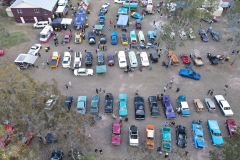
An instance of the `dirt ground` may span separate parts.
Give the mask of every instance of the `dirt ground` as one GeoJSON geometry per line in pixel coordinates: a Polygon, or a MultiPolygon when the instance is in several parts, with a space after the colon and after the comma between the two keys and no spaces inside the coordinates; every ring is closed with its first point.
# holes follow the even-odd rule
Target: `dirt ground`
{"type": "MultiPolygon", "coordinates": [[[[168,89],[164,94],[170,94],[173,107],[177,107],[177,97],[182,94],[186,95],[187,100],[189,104],[191,113],[191,117],[183,117],[179,116],[175,121],[176,125],[180,124],[187,127],[188,139],[188,146],[184,149],[178,148],[175,143],[175,128],[172,128],[172,150],[169,159],[174,160],[188,159],[195,160],[209,159],[209,150],[216,149],[211,143],[211,139],[209,131],[207,128],[207,119],[217,120],[224,138],[229,135],[224,123],[227,118],[223,116],[218,106],[215,113],[210,113],[205,109],[204,113],[196,113],[192,103],[194,98],[198,98],[202,100],[209,97],[213,100],[212,96],[207,96],[208,89],[214,89],[214,95],[220,94],[225,95],[224,86],[229,86],[226,98],[231,106],[234,113],[233,117],[239,125],[240,123],[239,116],[240,112],[237,108],[240,101],[238,97],[240,81],[239,75],[239,60],[236,61],[233,67],[229,66],[233,60],[235,55],[230,55],[230,61],[216,66],[209,65],[209,61],[206,57],[206,53],[210,52],[214,54],[224,54],[229,50],[230,43],[226,40],[232,36],[224,26],[226,22],[226,18],[220,17],[220,22],[212,24],[213,30],[219,31],[222,41],[218,42],[213,41],[209,33],[210,41],[206,43],[202,42],[199,38],[193,41],[188,39],[185,43],[186,47],[177,47],[176,54],[179,59],[181,53],[189,54],[193,52],[199,53],[202,57],[205,65],[201,67],[197,67],[193,66],[193,70],[201,74],[201,80],[197,81],[181,77],[177,74],[181,68],[186,68],[182,61],[179,66],[171,66],[170,70],[162,66],[162,61],[167,61],[167,55],[162,55],[157,64],[149,64],[154,68],[151,70],[147,67],[141,72],[137,70],[131,73],[126,74],[123,70],[118,67],[117,59],[115,56],[115,66],[111,67],[107,66],[107,74],[96,74],[97,59],[96,54],[97,45],[89,46],[87,39],[80,44],[75,44],[73,39],[65,46],[54,46],[53,37],[47,44],[42,44],[44,49],[49,44],[51,48],[49,52],[45,52],[43,48],[40,52],[42,56],[35,61],[39,65],[39,69],[35,68],[29,68],[25,70],[34,78],[41,81],[50,80],[55,77],[58,80],[60,89],[64,95],[74,97],[72,108],[76,108],[77,103],[76,100],[78,96],[87,96],[87,116],[90,111],[91,96],[96,94],[95,90],[100,88],[107,93],[112,93],[114,97],[114,114],[118,116],[118,94],[125,93],[128,97],[128,122],[123,122],[122,135],[122,145],[113,147],[110,143],[112,119],[111,115],[104,114],[104,93],[100,94],[100,110],[99,115],[103,116],[102,120],[97,122],[94,126],[90,127],[90,122],[85,125],[86,133],[86,137],[90,133],[92,137],[89,141],[90,146],[85,148],[79,144],[74,144],[76,149],[82,148],[85,154],[93,153],[95,149],[102,149],[104,153],[95,159],[124,159],[128,160],[141,159],[164,159],[164,152],[161,156],[156,150],[161,144],[161,129],[166,121],[161,103],[159,104],[161,117],[155,118],[150,117],[149,108],[147,102],[147,98],[152,95],[157,95],[157,92],[163,93],[163,88],[174,78],[172,89],[168,89]],[[93,66],[94,74],[92,77],[76,77],[67,69],[62,68],[61,61],[59,67],[55,69],[47,67],[43,70],[41,64],[50,58],[52,52],[57,51],[63,56],[64,52],[69,45],[75,51],[80,51],[84,56],[84,50],[92,52],[94,56],[93,66]],[[191,128],[192,120],[202,119],[206,149],[198,150],[194,148],[191,128]],[[135,120],[134,115],[134,107],[133,102],[135,90],[139,91],[140,96],[144,97],[145,103],[146,119],[142,121],[135,120]],[[155,125],[155,150],[149,150],[144,148],[145,134],[145,129],[146,125],[155,125]],[[131,125],[136,125],[139,131],[140,147],[129,147],[128,130],[131,125]],[[72,85],[67,91],[65,86],[70,80],[72,85]],[[183,156],[186,151],[190,152],[187,157],[183,156]],[[180,92],[175,92],[179,86],[180,92]]],[[[20,53],[26,53],[33,44],[39,43],[39,34],[42,29],[33,29],[32,24],[21,24],[9,23],[12,25],[6,25],[10,32],[19,31],[24,31],[29,41],[17,46],[7,49],[6,55],[0,57],[0,64],[3,65],[7,62],[13,62],[20,53]]],[[[104,51],[105,61],[107,60],[107,54],[117,51],[125,50],[126,46],[122,46],[118,37],[119,44],[115,46],[111,45],[110,40],[110,34],[114,29],[113,25],[109,25],[110,20],[116,25],[116,20],[117,10],[121,5],[110,2],[109,10],[105,17],[105,25],[103,33],[107,35],[107,51],[104,51]],[[110,32],[107,31],[109,26],[110,32]]],[[[92,26],[99,23],[98,13],[101,6],[105,1],[101,0],[92,0],[90,3],[91,14],[87,14],[89,26],[85,32],[92,31],[92,26]]],[[[37,156],[50,158],[51,150],[55,148],[63,150],[65,154],[64,159],[69,159],[66,155],[69,149],[63,146],[66,142],[62,139],[59,143],[41,146],[37,156]]],[[[165,17],[161,19],[158,13],[153,15],[146,15],[142,21],[142,30],[147,38],[147,31],[154,30],[153,21],[155,20],[157,25],[161,22],[166,23],[165,17]]],[[[135,19],[131,18],[128,30],[135,27],[135,19]]],[[[59,38],[59,43],[63,39],[65,31],[58,32],[59,38]]],[[[211,25],[202,21],[204,31],[211,25]]],[[[149,53],[154,52],[153,48],[148,50],[138,50],[149,53]]],[[[116,28],[119,37],[122,33],[121,29],[116,28]]],[[[71,2],[75,7],[78,0],[71,0],[71,2]]],[[[71,27],[73,35],[78,32],[71,27]]],[[[140,14],[142,9],[140,5],[137,10],[140,14]]],[[[137,54],[138,63],[141,61],[137,54]]],[[[72,17],[70,10],[68,17],[72,17]]],[[[159,1],[154,1],[155,6],[159,1]]],[[[132,51],[138,52],[133,47],[132,51]]],[[[199,26],[195,26],[197,31],[199,26]]],[[[165,49],[165,46],[159,47],[165,49]]],[[[74,60],[72,57],[72,64],[74,60]]],[[[234,45],[233,49],[236,49],[234,45]]],[[[128,65],[129,61],[127,57],[128,65]]]]}

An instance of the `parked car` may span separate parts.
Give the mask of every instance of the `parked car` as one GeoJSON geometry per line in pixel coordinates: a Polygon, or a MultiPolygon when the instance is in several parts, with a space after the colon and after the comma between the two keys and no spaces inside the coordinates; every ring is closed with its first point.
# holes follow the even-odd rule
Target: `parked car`
{"type": "Polygon", "coordinates": [[[71,56],[70,52],[64,52],[64,55],[62,64],[63,68],[70,68],[71,60],[71,56]]]}
{"type": "Polygon", "coordinates": [[[136,126],[135,125],[131,125],[133,126],[129,127],[129,145],[132,146],[138,146],[139,144],[138,130],[136,126]]]}
{"type": "Polygon", "coordinates": [[[225,122],[225,126],[226,126],[229,132],[229,136],[231,137],[236,134],[238,134],[237,131],[237,126],[234,119],[227,119],[225,122]]]}
{"type": "Polygon", "coordinates": [[[128,67],[127,66],[127,65],[125,53],[124,51],[119,51],[118,56],[119,67],[122,68],[128,67]]]}
{"type": "Polygon", "coordinates": [[[158,61],[159,56],[158,55],[157,53],[150,53],[150,59],[152,63],[157,63],[158,61]]]}
{"type": "Polygon", "coordinates": [[[111,143],[113,145],[121,145],[121,138],[122,122],[120,121],[113,121],[112,128],[111,143]]]}
{"type": "Polygon", "coordinates": [[[156,117],[160,116],[159,108],[158,105],[156,96],[149,96],[148,98],[148,102],[150,110],[151,117],[156,117]]]}
{"type": "Polygon", "coordinates": [[[112,93],[106,93],[105,100],[105,113],[113,113],[113,97],[112,93]]]}
{"type": "Polygon", "coordinates": [[[154,126],[152,125],[147,125],[146,128],[146,134],[145,143],[145,147],[149,149],[154,149],[154,138],[155,140],[154,131],[154,126]]]}
{"type": "Polygon", "coordinates": [[[130,30],[130,39],[131,43],[136,44],[137,42],[137,40],[135,30],[130,30]]]}
{"type": "Polygon", "coordinates": [[[210,31],[210,32],[214,41],[220,41],[220,38],[219,33],[213,30],[210,31]]]}
{"type": "Polygon", "coordinates": [[[161,138],[162,144],[162,150],[167,152],[171,152],[171,128],[169,127],[162,127],[162,131],[161,135],[162,139],[161,138]]]}
{"type": "Polygon", "coordinates": [[[75,43],[81,43],[82,39],[81,37],[82,33],[75,33],[75,43]]]}
{"type": "Polygon", "coordinates": [[[192,28],[189,28],[188,33],[189,39],[191,39],[192,40],[196,38],[196,36],[192,28]]]}
{"type": "Polygon", "coordinates": [[[4,128],[4,133],[3,131],[4,135],[1,137],[0,138],[0,149],[4,148],[5,146],[9,144],[13,136],[14,132],[16,129],[16,128],[8,124],[6,124],[4,128]]]}
{"type": "Polygon", "coordinates": [[[177,146],[182,147],[180,148],[185,148],[187,145],[187,130],[185,126],[181,125],[177,125],[176,128],[176,142],[177,146]]]}
{"type": "Polygon", "coordinates": [[[191,115],[188,104],[186,100],[186,96],[184,95],[179,95],[179,97],[177,97],[178,106],[180,107],[181,112],[182,116],[190,116],[191,115]]]}
{"type": "Polygon", "coordinates": [[[171,65],[179,65],[180,63],[177,57],[178,56],[176,56],[174,51],[168,51],[168,57],[170,61],[171,59],[171,65]]]}
{"type": "Polygon", "coordinates": [[[210,41],[209,40],[207,33],[203,30],[199,30],[199,34],[201,38],[202,41],[206,42],[210,41]]]}
{"type": "Polygon", "coordinates": [[[141,65],[144,66],[149,66],[149,62],[147,53],[146,52],[142,52],[140,53],[141,65]]]}
{"type": "Polygon", "coordinates": [[[181,31],[179,35],[181,40],[187,40],[187,35],[185,31],[181,31]]]}
{"type": "Polygon", "coordinates": [[[89,44],[95,44],[96,43],[94,33],[92,32],[88,32],[88,36],[89,44]]]}
{"type": "Polygon", "coordinates": [[[220,21],[218,20],[220,19],[215,16],[214,15],[212,21],[216,22],[220,21]]]}
{"type": "Polygon", "coordinates": [[[81,66],[82,56],[81,52],[75,52],[74,66],[74,68],[80,68],[81,66]]]}
{"type": "Polygon", "coordinates": [[[220,108],[222,113],[223,113],[224,116],[233,116],[234,113],[233,112],[229,104],[224,98],[222,95],[215,95],[214,98],[216,101],[216,102],[220,108]]]}
{"type": "Polygon", "coordinates": [[[62,160],[63,156],[63,151],[58,150],[54,150],[52,151],[51,160],[62,160]]]}
{"type": "Polygon", "coordinates": [[[73,34],[69,31],[66,31],[66,33],[64,39],[65,44],[66,42],[70,42],[72,35],[73,34]]]}
{"type": "Polygon", "coordinates": [[[104,65],[104,56],[102,51],[100,51],[97,53],[98,65],[104,65]]]}
{"type": "Polygon", "coordinates": [[[217,121],[213,120],[208,120],[207,123],[208,125],[207,126],[209,129],[212,140],[213,145],[222,145],[224,143],[223,140],[220,129],[218,125],[217,121]]]}
{"type": "Polygon", "coordinates": [[[74,69],[74,75],[77,76],[92,76],[93,74],[93,69],[79,68],[78,69],[74,69]]]}
{"type": "Polygon", "coordinates": [[[135,113],[135,119],[138,120],[144,120],[145,118],[145,114],[144,101],[143,97],[138,96],[134,98],[135,113]]]}
{"type": "Polygon", "coordinates": [[[77,112],[82,114],[85,115],[86,113],[86,109],[87,97],[85,96],[78,96],[77,107],[77,112]]]}
{"type": "Polygon", "coordinates": [[[128,45],[128,41],[127,34],[121,34],[121,37],[122,45],[128,45]]]}
{"type": "Polygon", "coordinates": [[[34,44],[36,45],[33,45],[27,53],[27,54],[35,56],[38,56],[39,50],[43,47],[39,44],[34,44]]]}
{"type": "Polygon", "coordinates": [[[193,102],[194,106],[195,104],[196,112],[203,112],[204,111],[204,107],[200,99],[194,99],[193,102]]]}
{"type": "Polygon", "coordinates": [[[138,64],[135,52],[133,51],[132,51],[128,52],[128,54],[131,68],[132,67],[137,67],[138,65],[138,64]]]}
{"type": "Polygon", "coordinates": [[[68,97],[65,101],[65,105],[64,103],[65,107],[69,108],[68,109],[68,111],[70,111],[73,100],[73,96],[68,96],[68,97]]]}
{"type": "Polygon", "coordinates": [[[51,95],[47,102],[45,104],[44,109],[51,110],[52,110],[52,109],[55,105],[58,99],[58,96],[54,95],[51,95]]]}
{"type": "Polygon", "coordinates": [[[86,52],[85,65],[87,67],[91,67],[92,65],[93,57],[91,52],[86,52]]]}
{"type": "Polygon", "coordinates": [[[114,62],[115,64],[114,60],[115,61],[114,59],[114,55],[112,54],[108,54],[107,59],[108,57],[108,65],[110,66],[114,66],[114,62]]]}
{"type": "Polygon", "coordinates": [[[59,52],[54,51],[53,53],[52,51],[52,58],[49,66],[52,68],[56,68],[58,65],[60,59],[60,55],[59,52]]]}
{"type": "Polygon", "coordinates": [[[125,94],[119,94],[119,99],[118,97],[119,103],[119,115],[122,116],[127,116],[128,112],[127,101],[127,95],[125,94]]]}
{"type": "Polygon", "coordinates": [[[204,138],[202,125],[194,123],[193,122],[192,127],[193,136],[194,146],[198,149],[204,149],[205,147],[205,145],[204,138]]]}
{"type": "Polygon", "coordinates": [[[38,22],[33,24],[33,27],[36,29],[43,28],[47,26],[48,25],[50,25],[49,21],[40,21],[38,22]]]}
{"type": "Polygon", "coordinates": [[[200,74],[192,70],[182,69],[180,69],[179,74],[180,76],[192,79],[196,80],[200,80],[201,77],[200,74]]]}
{"type": "Polygon", "coordinates": [[[104,34],[100,34],[100,43],[102,44],[106,44],[106,35],[104,34]]]}
{"type": "Polygon", "coordinates": [[[204,64],[200,55],[196,53],[192,53],[191,52],[190,57],[192,60],[194,64],[194,65],[199,66],[205,65],[204,64]]]}
{"type": "Polygon", "coordinates": [[[180,54],[180,56],[182,60],[183,63],[185,64],[189,64],[190,66],[191,62],[189,58],[188,58],[187,54],[180,54]]]}
{"type": "Polygon", "coordinates": [[[207,57],[209,60],[211,65],[218,65],[217,57],[211,53],[207,53],[207,57]]]}
{"type": "Polygon", "coordinates": [[[163,95],[161,102],[164,110],[165,115],[167,119],[172,119],[176,118],[175,112],[174,112],[172,104],[171,105],[170,95],[163,95]]]}
{"type": "Polygon", "coordinates": [[[33,138],[33,132],[26,132],[26,133],[22,135],[21,140],[20,140],[17,142],[19,150],[18,153],[21,154],[22,154],[23,151],[28,147],[30,143],[33,138]]]}
{"type": "Polygon", "coordinates": [[[102,7],[102,8],[106,8],[111,5],[109,4],[111,3],[107,3],[107,2],[103,4],[102,7]]]}
{"type": "Polygon", "coordinates": [[[216,107],[215,106],[214,102],[209,98],[205,98],[204,102],[205,102],[206,105],[209,112],[215,112],[216,107]]]}
{"type": "Polygon", "coordinates": [[[140,19],[136,19],[136,29],[141,29],[141,20],[140,19]]]}
{"type": "Polygon", "coordinates": [[[113,31],[111,35],[111,44],[113,45],[117,45],[118,41],[118,39],[117,32],[115,31],[113,31]]]}
{"type": "Polygon", "coordinates": [[[91,99],[90,113],[94,113],[92,114],[97,113],[99,112],[99,98],[100,100],[99,95],[93,95],[91,99]]]}
{"type": "Polygon", "coordinates": [[[131,13],[131,15],[133,18],[142,20],[143,18],[139,13],[135,12],[131,13]]]}
{"type": "Polygon", "coordinates": [[[0,50],[0,56],[4,55],[5,54],[5,50],[0,50]]]}
{"type": "Polygon", "coordinates": [[[104,16],[108,11],[108,9],[106,8],[102,8],[104,9],[100,9],[99,16],[104,16]]]}
{"type": "Polygon", "coordinates": [[[210,24],[212,20],[206,17],[202,18],[202,20],[210,24]]]}

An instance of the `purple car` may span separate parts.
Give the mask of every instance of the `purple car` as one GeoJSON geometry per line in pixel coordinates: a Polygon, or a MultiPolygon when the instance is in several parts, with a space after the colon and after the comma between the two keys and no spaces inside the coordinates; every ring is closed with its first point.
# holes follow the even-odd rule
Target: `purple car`
{"type": "Polygon", "coordinates": [[[163,107],[165,114],[166,118],[168,119],[172,119],[176,118],[176,116],[171,103],[170,96],[168,95],[163,95],[162,100],[161,99],[163,107]]]}
{"type": "Polygon", "coordinates": [[[114,55],[112,54],[108,54],[107,58],[108,56],[108,64],[109,66],[113,66],[114,64],[114,55]]]}

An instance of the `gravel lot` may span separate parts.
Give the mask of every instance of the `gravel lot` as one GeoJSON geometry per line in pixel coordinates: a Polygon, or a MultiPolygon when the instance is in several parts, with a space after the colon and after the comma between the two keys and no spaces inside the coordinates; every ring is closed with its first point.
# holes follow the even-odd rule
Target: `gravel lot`
{"type": "MultiPolygon", "coordinates": [[[[110,145],[112,119],[111,115],[104,114],[104,93],[100,94],[100,115],[104,117],[92,127],[86,124],[86,135],[91,134],[92,136],[90,148],[83,149],[86,154],[94,151],[94,149],[103,149],[103,155],[98,156],[97,160],[106,158],[113,159],[163,159],[163,154],[162,156],[156,152],[156,148],[160,146],[161,129],[166,121],[161,104],[159,104],[161,117],[151,119],[147,102],[148,96],[157,95],[157,92],[163,93],[163,88],[174,78],[172,89],[168,89],[164,94],[170,94],[173,107],[177,108],[177,97],[181,94],[185,94],[190,107],[191,117],[183,117],[179,116],[175,121],[177,126],[179,124],[186,126],[188,130],[188,146],[183,150],[177,147],[175,143],[175,128],[172,128],[172,152],[169,159],[189,159],[196,160],[209,159],[208,151],[215,148],[211,143],[211,139],[207,125],[207,119],[217,120],[223,136],[228,136],[228,132],[223,122],[228,118],[223,116],[218,106],[215,113],[210,113],[205,109],[204,113],[196,113],[192,103],[195,98],[203,100],[208,97],[214,98],[206,95],[209,89],[214,89],[214,95],[219,94],[225,95],[224,87],[226,84],[229,86],[226,98],[231,106],[234,113],[233,117],[239,125],[240,124],[239,115],[240,111],[237,108],[240,101],[238,98],[240,80],[239,73],[239,61],[235,62],[234,67],[229,66],[235,55],[231,57],[230,62],[226,62],[217,66],[211,66],[206,56],[207,51],[216,54],[226,54],[230,45],[227,40],[232,35],[223,27],[226,22],[226,18],[220,16],[220,22],[212,24],[213,29],[220,32],[221,38],[220,42],[213,41],[209,33],[210,42],[204,43],[198,38],[194,41],[189,40],[185,41],[186,47],[178,47],[175,53],[179,59],[181,53],[189,54],[193,52],[199,53],[202,57],[205,65],[201,67],[197,67],[193,66],[193,70],[201,74],[201,81],[196,81],[178,76],[179,69],[185,67],[182,61],[179,66],[171,66],[170,70],[162,66],[161,62],[167,60],[167,55],[162,55],[157,64],[149,64],[154,68],[150,70],[146,66],[141,73],[138,69],[134,72],[126,74],[118,66],[117,58],[115,56],[115,66],[111,67],[107,66],[107,73],[102,75],[94,73],[93,77],[76,77],[67,69],[62,68],[62,60],[61,58],[59,67],[55,69],[47,67],[42,69],[41,63],[50,60],[51,52],[58,51],[62,56],[68,45],[75,51],[81,51],[84,56],[84,49],[93,53],[94,59],[92,69],[96,70],[97,58],[95,52],[97,45],[89,46],[87,39],[80,44],[74,44],[74,36],[70,43],[65,46],[54,46],[53,37],[47,44],[43,44],[43,48],[50,44],[51,50],[46,53],[42,48],[41,53],[42,57],[37,59],[37,63],[40,68],[30,68],[26,70],[31,76],[40,81],[50,81],[53,77],[58,80],[60,89],[64,95],[70,95],[74,97],[72,108],[75,108],[77,104],[76,100],[78,96],[87,96],[87,114],[90,114],[90,106],[91,96],[96,94],[95,90],[100,88],[108,93],[112,93],[114,97],[114,114],[118,116],[118,94],[125,93],[128,97],[128,122],[123,122],[122,141],[121,146],[114,146],[110,145]],[[191,132],[191,128],[192,120],[203,119],[203,124],[206,149],[202,150],[198,150],[193,147],[193,138],[191,132]],[[134,107],[133,103],[135,90],[139,91],[140,96],[144,97],[145,103],[146,119],[142,121],[135,120],[134,115],[134,107]],[[145,133],[145,129],[146,125],[155,125],[155,150],[144,150],[145,133]],[[129,147],[128,136],[128,130],[131,125],[136,125],[139,131],[140,143],[140,147],[129,147]],[[65,86],[70,80],[72,85],[67,91],[65,86]],[[183,156],[185,150],[189,152],[188,157],[183,156]],[[180,93],[175,92],[177,87],[180,87],[180,93]]],[[[19,53],[25,53],[34,44],[39,42],[39,30],[32,29],[32,25],[24,25],[18,24],[9,28],[12,32],[17,28],[26,32],[31,41],[7,50],[7,54],[0,59],[1,64],[8,62],[13,62],[19,53]]],[[[115,27],[109,25],[109,19],[116,25],[116,20],[117,8],[122,5],[111,2],[108,13],[105,15],[106,19],[103,33],[107,35],[107,46],[108,50],[104,51],[105,61],[107,60],[107,54],[126,49],[119,42],[117,46],[112,46],[110,42],[110,35],[115,27]],[[107,31],[109,26],[110,32],[107,31]]],[[[106,1],[100,0],[92,0],[90,4],[91,14],[87,15],[88,19],[89,27],[86,32],[91,31],[93,25],[98,24],[98,14],[100,6],[106,1]]],[[[165,18],[160,19],[159,14],[145,16],[142,22],[142,30],[147,38],[147,30],[154,30],[153,21],[155,20],[157,24],[161,22],[166,22],[165,18]]],[[[50,155],[51,150],[45,148],[39,151],[39,155],[43,153],[50,155]]],[[[58,32],[59,38],[59,43],[63,39],[65,31],[58,32]]],[[[131,18],[130,28],[135,28],[135,19],[131,18]]],[[[210,25],[202,21],[203,29],[207,30],[210,25]]],[[[66,154],[68,150],[58,144],[58,149],[62,149],[66,154]]],[[[117,31],[119,37],[122,32],[118,27],[117,31]]],[[[147,51],[147,53],[155,52],[152,48],[147,51]]],[[[51,144],[51,147],[46,148],[53,149],[55,144],[51,144]]],[[[76,6],[76,0],[70,0],[76,6]]],[[[138,63],[140,62],[139,54],[137,55],[138,63]]],[[[139,5],[138,12],[143,9],[139,5]]],[[[77,32],[72,28],[73,35],[77,32]]],[[[136,53],[137,49],[131,49],[136,53]]],[[[71,10],[68,16],[71,17],[71,10]]],[[[82,144],[75,144],[77,147],[82,144]]],[[[197,31],[199,26],[195,26],[197,31]]],[[[64,159],[69,159],[66,155],[64,159]]],[[[165,46],[160,47],[165,49],[165,46]]],[[[72,64],[74,60],[72,57],[72,64]]]]}

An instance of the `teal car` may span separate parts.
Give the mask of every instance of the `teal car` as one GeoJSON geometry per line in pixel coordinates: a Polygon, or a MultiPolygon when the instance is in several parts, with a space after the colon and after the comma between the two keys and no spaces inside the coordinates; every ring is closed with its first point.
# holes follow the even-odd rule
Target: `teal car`
{"type": "Polygon", "coordinates": [[[86,107],[87,97],[85,96],[78,96],[77,107],[77,112],[85,115],[86,111],[86,107]]]}
{"type": "Polygon", "coordinates": [[[190,116],[191,115],[188,104],[186,100],[186,96],[184,95],[179,95],[179,97],[177,97],[177,101],[181,111],[182,116],[190,116]]]}
{"type": "Polygon", "coordinates": [[[210,132],[210,133],[212,140],[213,145],[217,146],[218,145],[222,145],[224,143],[223,140],[220,129],[218,125],[217,121],[213,120],[208,120],[207,123],[208,125],[207,126],[210,132]]]}
{"type": "Polygon", "coordinates": [[[99,95],[93,95],[91,99],[91,104],[90,113],[95,114],[93,113],[98,113],[99,111],[99,95]]]}
{"type": "Polygon", "coordinates": [[[127,95],[125,94],[119,94],[119,99],[118,97],[119,103],[119,115],[122,116],[127,116],[128,112],[127,101],[127,95]]]}
{"type": "Polygon", "coordinates": [[[162,127],[162,150],[167,152],[171,152],[171,128],[169,127],[162,127]]]}

